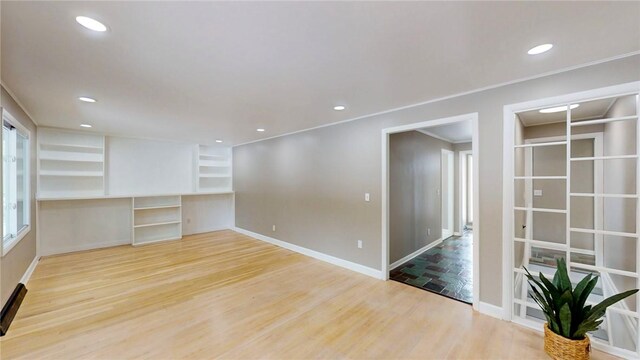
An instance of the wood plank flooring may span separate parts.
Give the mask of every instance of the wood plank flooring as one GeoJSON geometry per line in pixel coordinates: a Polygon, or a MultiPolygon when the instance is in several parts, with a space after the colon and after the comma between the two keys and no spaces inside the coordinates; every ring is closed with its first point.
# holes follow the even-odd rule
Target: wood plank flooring
{"type": "MultiPolygon", "coordinates": [[[[37,267],[28,285],[29,292],[8,334],[0,340],[0,359],[255,359],[259,358],[292,359],[320,358],[439,359],[544,359],[541,335],[525,328],[473,312],[470,306],[418,289],[392,281],[383,282],[229,231],[221,231],[185,237],[180,241],[136,247],[124,246],[43,258],[37,267]]],[[[593,359],[611,358],[606,354],[595,351],[593,359]]]]}

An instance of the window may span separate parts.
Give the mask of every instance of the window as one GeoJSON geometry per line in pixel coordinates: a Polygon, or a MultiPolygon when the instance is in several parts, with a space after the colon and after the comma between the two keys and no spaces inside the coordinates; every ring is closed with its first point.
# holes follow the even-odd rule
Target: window
{"type": "Polygon", "coordinates": [[[3,255],[9,252],[30,230],[30,217],[29,158],[29,132],[8,113],[3,110],[2,117],[3,122],[2,131],[2,154],[3,158],[2,169],[3,195],[2,201],[3,205],[3,255]]]}

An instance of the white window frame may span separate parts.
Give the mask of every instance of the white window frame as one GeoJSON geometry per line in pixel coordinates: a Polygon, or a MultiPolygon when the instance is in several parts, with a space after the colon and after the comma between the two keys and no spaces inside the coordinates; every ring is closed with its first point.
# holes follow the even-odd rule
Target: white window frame
{"type": "MultiPolygon", "coordinates": [[[[26,137],[27,141],[27,146],[25,150],[25,163],[24,176],[25,180],[24,189],[24,193],[26,197],[24,203],[24,209],[27,225],[18,231],[18,229],[13,229],[17,235],[13,238],[5,238],[3,233],[2,240],[1,253],[3,257],[7,254],[30,232],[31,228],[31,179],[30,181],[31,163],[30,154],[31,140],[30,131],[19,122],[10,114],[4,109],[2,109],[2,126],[6,122],[15,128],[17,132],[26,137]]],[[[17,203],[16,195],[17,197],[16,182],[11,182],[10,189],[11,197],[10,202],[17,203]]],[[[9,148],[15,150],[15,137],[9,139],[9,148]]],[[[15,161],[12,165],[13,173],[17,171],[15,161]]],[[[10,222],[10,226],[15,226],[17,225],[13,219],[10,222]]]]}

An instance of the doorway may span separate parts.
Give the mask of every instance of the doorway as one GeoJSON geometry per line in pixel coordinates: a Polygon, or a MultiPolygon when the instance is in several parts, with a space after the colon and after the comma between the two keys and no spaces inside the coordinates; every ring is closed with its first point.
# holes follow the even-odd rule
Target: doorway
{"type": "MultiPolygon", "coordinates": [[[[416,123],[382,130],[382,203],[383,228],[382,233],[382,264],[384,279],[389,280],[392,269],[396,275],[411,267],[408,261],[413,260],[423,266],[434,266],[428,271],[417,274],[421,271],[418,267],[410,275],[416,277],[416,282],[411,285],[454,298],[451,293],[452,287],[438,282],[437,274],[428,273],[435,270],[447,278],[442,281],[449,281],[459,275],[468,277],[468,281],[457,284],[457,289],[467,293],[464,302],[470,303],[478,311],[479,299],[479,229],[477,225],[478,203],[478,161],[468,162],[473,168],[470,174],[472,191],[467,191],[474,199],[467,204],[475,209],[471,213],[475,215],[475,228],[465,233],[460,220],[459,191],[461,186],[459,156],[460,151],[468,151],[477,161],[478,147],[478,134],[477,113],[416,123]],[[427,163],[438,168],[436,188],[428,188],[423,191],[422,186],[417,180],[413,182],[409,191],[405,188],[399,193],[398,187],[391,180],[400,173],[420,172],[420,169],[397,169],[398,154],[395,147],[391,147],[392,138],[411,132],[414,138],[418,132],[435,140],[446,140],[453,134],[458,133],[461,126],[469,128],[469,139],[462,145],[450,140],[451,145],[438,148],[437,155],[427,163]],[[426,213],[437,217],[437,223],[433,225],[418,223],[422,219],[418,216],[417,225],[405,226],[401,229],[417,240],[412,252],[405,248],[404,253],[398,253],[396,244],[399,214],[408,213],[419,207],[425,208],[426,213]],[[423,196],[436,202],[431,205],[413,204],[398,206],[396,201],[402,191],[408,192],[407,199],[414,200],[423,196]],[[448,256],[462,256],[468,257],[468,260],[454,259],[459,261],[440,261],[448,256]],[[465,269],[459,265],[460,261],[468,261],[465,269]],[[423,238],[427,240],[426,245],[419,243],[423,238]],[[438,264],[428,264],[429,260],[439,262],[438,264]]],[[[424,164],[419,161],[413,164],[424,164]]]]}

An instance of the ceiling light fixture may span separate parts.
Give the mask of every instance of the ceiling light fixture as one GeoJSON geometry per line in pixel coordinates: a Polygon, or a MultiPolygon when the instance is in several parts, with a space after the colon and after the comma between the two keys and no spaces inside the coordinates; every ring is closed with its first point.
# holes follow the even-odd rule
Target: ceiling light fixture
{"type": "Polygon", "coordinates": [[[89,17],[83,16],[76,16],[76,21],[81,25],[88,29],[98,32],[103,32],[107,31],[107,27],[105,25],[98,21],[89,17]]]}
{"type": "Polygon", "coordinates": [[[346,106],[341,105],[337,105],[336,107],[335,105],[333,109],[337,111],[341,111],[346,109],[346,106]]]}
{"type": "MultiPolygon", "coordinates": [[[[539,110],[540,113],[551,113],[562,112],[567,111],[567,106],[557,106],[559,107],[555,107],[543,109],[539,110]]],[[[568,107],[571,109],[574,109],[580,106],[579,104],[572,104],[568,107]]]]}
{"type": "Polygon", "coordinates": [[[219,139],[215,140],[216,143],[222,143],[223,141],[219,139]]]}
{"type": "Polygon", "coordinates": [[[262,128],[255,129],[259,132],[265,132],[265,129],[263,128],[262,128]]]}
{"type": "Polygon", "coordinates": [[[543,53],[550,50],[553,46],[553,44],[551,44],[547,43],[549,44],[544,44],[536,46],[530,49],[528,52],[529,55],[535,55],[543,53]]]}
{"type": "Polygon", "coordinates": [[[80,126],[84,128],[92,128],[92,125],[88,124],[81,124],[80,126]]]}
{"type": "Polygon", "coordinates": [[[96,101],[95,99],[88,97],[87,97],[82,96],[77,99],[84,102],[92,103],[95,103],[96,101]]]}

